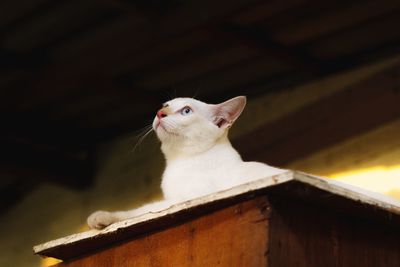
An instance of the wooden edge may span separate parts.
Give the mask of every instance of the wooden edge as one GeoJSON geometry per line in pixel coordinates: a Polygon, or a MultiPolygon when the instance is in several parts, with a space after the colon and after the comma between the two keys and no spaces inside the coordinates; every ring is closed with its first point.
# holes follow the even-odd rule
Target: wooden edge
{"type": "Polygon", "coordinates": [[[385,195],[363,189],[359,187],[347,184],[331,179],[323,178],[300,172],[294,172],[294,180],[331,193],[335,195],[341,196],[348,199],[381,209],[394,214],[400,215],[400,201],[397,200],[385,195]]]}
{"type": "Polygon", "coordinates": [[[64,260],[74,258],[90,251],[104,247],[113,243],[119,242],[127,238],[135,235],[153,231],[161,228],[161,225],[168,226],[188,217],[180,216],[183,213],[195,214],[195,210],[205,210],[209,205],[231,200],[235,200],[243,196],[253,197],[258,192],[265,192],[265,189],[273,188],[278,189],[285,184],[288,185],[295,182],[330,193],[339,197],[363,204],[368,207],[384,211],[390,214],[400,215],[400,202],[389,197],[329,179],[314,176],[299,172],[287,171],[278,175],[264,178],[223,191],[212,194],[199,198],[174,205],[169,208],[159,212],[149,213],[123,221],[115,223],[101,230],[91,230],[86,232],[75,234],[38,245],[33,248],[35,254],[53,257],[64,260]]]}
{"type": "Polygon", "coordinates": [[[44,256],[54,257],[52,251],[60,247],[71,246],[84,240],[101,238],[103,236],[108,236],[114,233],[124,231],[124,229],[132,228],[142,223],[156,220],[179,212],[185,210],[189,210],[209,203],[231,198],[236,196],[241,195],[260,189],[284,183],[293,180],[294,172],[290,171],[287,171],[281,174],[261,179],[226,190],[174,205],[167,209],[157,212],[152,212],[136,217],[115,223],[101,230],[91,230],[50,241],[33,247],[34,253],[44,256]]]}

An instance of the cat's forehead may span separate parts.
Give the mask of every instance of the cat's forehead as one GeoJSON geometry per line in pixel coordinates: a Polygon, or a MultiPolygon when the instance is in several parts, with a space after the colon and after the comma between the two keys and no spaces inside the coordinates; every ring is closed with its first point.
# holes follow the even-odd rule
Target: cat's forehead
{"type": "Polygon", "coordinates": [[[193,108],[204,108],[208,105],[207,104],[198,100],[191,98],[175,98],[175,99],[168,101],[163,104],[163,106],[167,106],[174,110],[177,110],[182,108],[186,106],[189,106],[193,108]]]}

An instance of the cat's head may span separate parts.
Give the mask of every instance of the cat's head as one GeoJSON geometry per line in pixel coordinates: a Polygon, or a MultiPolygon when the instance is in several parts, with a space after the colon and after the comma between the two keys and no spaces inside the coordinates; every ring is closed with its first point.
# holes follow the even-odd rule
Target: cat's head
{"type": "Polygon", "coordinates": [[[227,136],[228,130],[239,116],[243,110],[246,104],[246,96],[239,96],[219,104],[208,104],[192,98],[177,98],[164,103],[162,107],[157,113],[153,122],[153,128],[162,143],[162,149],[164,153],[195,153],[204,151],[210,148],[222,138],[227,136]]]}

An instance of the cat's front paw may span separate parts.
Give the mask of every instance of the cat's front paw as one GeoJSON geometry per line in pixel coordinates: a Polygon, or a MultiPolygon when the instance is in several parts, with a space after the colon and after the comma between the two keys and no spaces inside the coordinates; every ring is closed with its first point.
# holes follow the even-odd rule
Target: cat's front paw
{"type": "Polygon", "coordinates": [[[111,212],[103,211],[97,211],[93,213],[87,218],[87,223],[91,229],[101,229],[117,221],[115,217],[111,212]]]}

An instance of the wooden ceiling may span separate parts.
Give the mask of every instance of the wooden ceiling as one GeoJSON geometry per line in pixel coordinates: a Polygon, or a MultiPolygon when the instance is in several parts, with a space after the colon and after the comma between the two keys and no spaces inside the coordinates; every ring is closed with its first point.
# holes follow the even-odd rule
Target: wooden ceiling
{"type": "Polygon", "coordinates": [[[2,125],[0,163],[2,180],[0,190],[5,196],[1,203],[12,202],[42,181],[52,181],[79,188],[91,183],[86,177],[91,172],[93,148],[100,143],[141,128],[148,123],[161,103],[173,96],[194,96],[209,101],[219,101],[238,94],[254,97],[272,90],[280,90],[292,85],[371,61],[391,56],[400,52],[400,0],[323,1],[290,0],[284,1],[236,0],[198,0],[194,1],[174,0],[87,0],[76,1],[24,0],[20,1],[4,1],[0,5],[0,31],[1,35],[0,62],[0,104],[2,125]]]}

